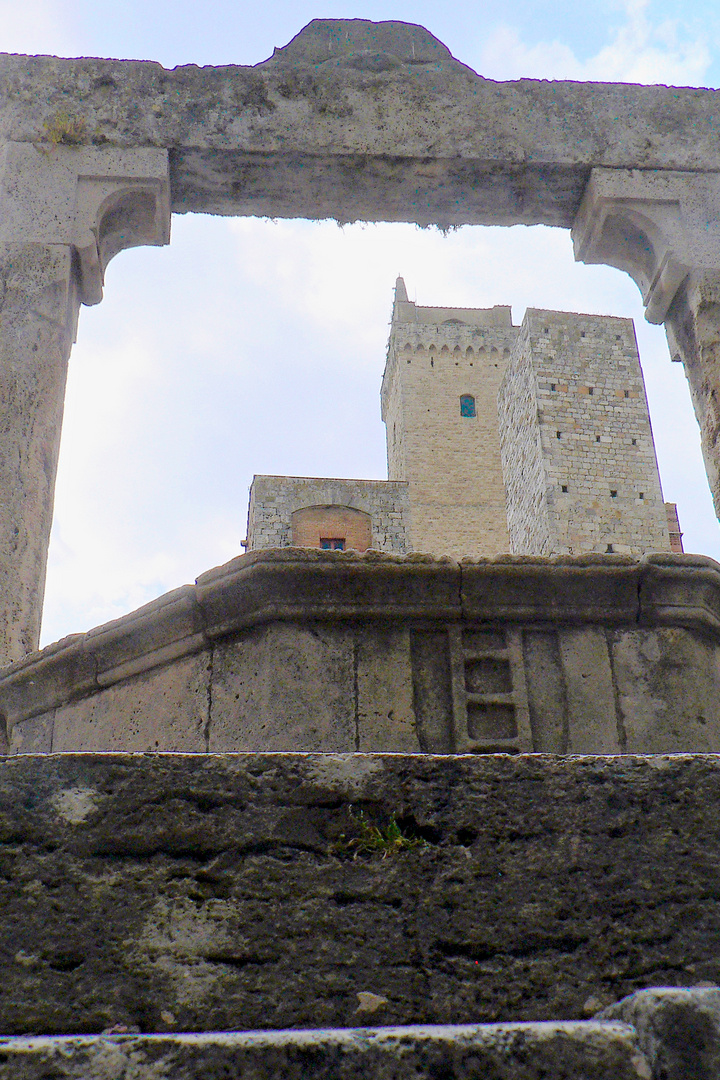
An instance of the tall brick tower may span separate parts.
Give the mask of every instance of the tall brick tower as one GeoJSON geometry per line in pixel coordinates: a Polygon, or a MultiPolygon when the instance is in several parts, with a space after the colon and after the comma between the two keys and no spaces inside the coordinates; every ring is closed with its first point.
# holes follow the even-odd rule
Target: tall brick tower
{"type": "Polygon", "coordinates": [[[640,554],[646,551],[671,551],[671,546],[643,380],[632,320],[530,309],[523,320],[499,394],[498,407],[510,547],[512,553],[542,555],[590,552],[640,554]]]}
{"type": "Polygon", "coordinates": [[[403,278],[397,278],[386,366],[381,388],[382,416],[386,426],[389,480],[409,481],[411,550],[455,556],[490,555],[509,550],[497,411],[497,393],[519,328],[512,326],[510,306],[499,306],[489,309],[421,307],[408,300],[403,278]]]}

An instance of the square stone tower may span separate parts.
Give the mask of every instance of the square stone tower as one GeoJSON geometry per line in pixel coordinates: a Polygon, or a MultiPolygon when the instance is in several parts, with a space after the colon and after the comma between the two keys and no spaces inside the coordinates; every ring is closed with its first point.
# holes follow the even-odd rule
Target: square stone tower
{"type": "Polygon", "coordinates": [[[509,549],[516,554],[550,555],[555,553],[610,552],[630,554],[671,550],[670,540],[644,386],[632,320],[627,319],[527,309],[497,398],[502,462],[506,490],[509,549]]]}
{"type": "Polygon", "coordinates": [[[511,550],[507,526],[497,410],[497,394],[519,328],[512,325],[510,306],[481,309],[421,307],[409,301],[402,277],[397,279],[387,358],[381,393],[382,415],[386,428],[389,481],[408,481],[410,510],[410,550],[456,557],[490,555],[511,550]]]}

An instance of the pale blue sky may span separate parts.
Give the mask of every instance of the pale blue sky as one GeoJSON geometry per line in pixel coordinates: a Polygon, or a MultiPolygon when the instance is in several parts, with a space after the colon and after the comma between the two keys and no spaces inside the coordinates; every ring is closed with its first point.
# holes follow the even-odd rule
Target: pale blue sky
{"type": "MultiPolygon", "coordinates": [[[[586,63],[617,42],[632,24],[647,26],[642,41],[635,40],[637,51],[657,50],[667,57],[703,43],[711,56],[705,72],[711,80],[718,77],[717,41],[720,34],[720,15],[717,5],[707,0],[661,0],[625,2],[618,0],[584,0],[583,4],[566,0],[541,3],[525,0],[480,3],[421,0],[414,2],[379,0],[325,0],[321,5],[308,0],[269,1],[262,5],[224,0],[206,0],[202,4],[167,0],[125,0],[121,4],[100,0],[28,0],[19,12],[17,0],[3,0],[12,37],[7,48],[34,51],[53,51],[63,55],[94,55],[157,60],[169,67],[179,64],[255,64],[270,55],[274,46],[285,44],[306,23],[316,17],[343,18],[397,19],[421,23],[444,42],[456,56],[486,75],[481,64],[499,29],[510,28],[527,50],[539,49],[559,57],[565,50],[581,63],[586,63]]],[[[526,75],[560,76],[546,70],[522,72],[526,75]]]]}
{"type": "MultiPolygon", "coordinates": [[[[385,476],[384,432],[379,416],[379,395],[394,277],[403,272],[411,295],[421,303],[473,306],[510,303],[517,323],[528,305],[627,316],[635,318],[666,497],[678,503],[688,549],[720,557],[720,539],[700,459],[697,431],[682,370],[669,362],[663,331],[644,322],[637,287],[617,270],[574,264],[568,233],[540,228],[464,229],[447,237],[401,225],[336,227],[333,223],[271,222],[190,216],[174,218],[171,247],[123,252],[108,269],[104,302],[83,312],[71,364],[46,599],[44,642],[113,618],[239,553],[245,532],[248,485],[254,472],[377,477],[385,476]]],[[[419,21],[440,38],[458,58],[490,78],[542,77],[720,86],[720,15],[716,3],[649,0],[543,3],[326,2],[202,3],[81,0],[0,0],[0,50],[160,60],[164,64],[257,64],[315,16],[419,21]]]]}

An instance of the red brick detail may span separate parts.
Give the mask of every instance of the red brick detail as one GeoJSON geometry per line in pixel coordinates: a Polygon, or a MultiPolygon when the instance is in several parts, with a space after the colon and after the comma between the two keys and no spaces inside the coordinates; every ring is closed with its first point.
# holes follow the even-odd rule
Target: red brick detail
{"type": "Polygon", "coordinates": [[[670,539],[671,551],[674,553],[683,553],[682,534],[680,529],[677,511],[677,505],[673,503],[665,503],[670,539]]]}
{"type": "Polygon", "coordinates": [[[292,513],[292,546],[319,548],[321,538],[342,538],[345,542],[345,550],[366,551],[371,545],[372,538],[371,519],[369,514],[349,507],[337,505],[306,507],[292,513]]]}

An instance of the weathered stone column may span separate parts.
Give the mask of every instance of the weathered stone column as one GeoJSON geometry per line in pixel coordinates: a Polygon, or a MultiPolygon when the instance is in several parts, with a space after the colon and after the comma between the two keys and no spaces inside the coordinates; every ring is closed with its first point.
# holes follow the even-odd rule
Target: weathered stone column
{"type": "Polygon", "coordinates": [[[576,259],[588,263],[606,263],[629,272],[641,290],[648,322],[665,324],[672,360],[683,361],[701,434],[702,451],[717,515],[720,519],[720,174],[666,170],[634,170],[593,168],[572,232],[576,259]]]}
{"type": "Polygon", "coordinates": [[[665,323],[672,360],[683,360],[695,411],[700,427],[703,455],[717,515],[720,519],[720,271],[698,270],[690,273],[678,290],[668,311],[665,323]]]}
{"type": "Polygon", "coordinates": [[[59,245],[5,244],[0,253],[0,606],[0,663],[14,660],[37,647],[40,623],[67,367],[79,299],[73,273],[71,248],[59,245]]]}
{"type": "Polygon", "coordinates": [[[68,360],[80,303],[93,304],[101,299],[104,268],[117,251],[133,245],[167,243],[169,238],[169,189],[166,151],[153,149],[125,150],[54,146],[41,150],[31,144],[5,143],[0,154],[0,664],[11,662],[38,646],[68,360]]]}

